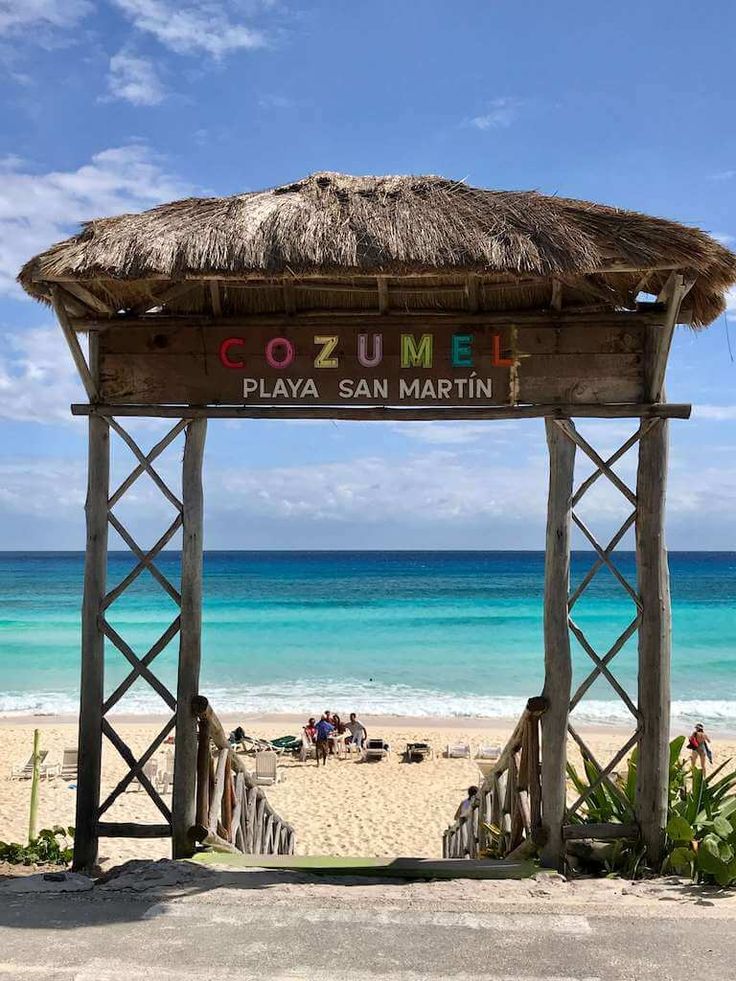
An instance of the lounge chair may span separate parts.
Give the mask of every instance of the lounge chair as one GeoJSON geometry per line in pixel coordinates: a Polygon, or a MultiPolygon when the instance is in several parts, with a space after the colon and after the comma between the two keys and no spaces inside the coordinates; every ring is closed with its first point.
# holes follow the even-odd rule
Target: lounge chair
{"type": "Polygon", "coordinates": [[[420,762],[428,758],[434,758],[434,751],[431,745],[425,742],[407,742],[404,756],[406,762],[420,762]]]}
{"type": "Polygon", "coordinates": [[[502,751],[502,747],[497,745],[481,745],[478,750],[475,757],[478,760],[497,760],[500,758],[502,751]]]}
{"type": "Polygon", "coordinates": [[[364,744],[363,757],[364,760],[381,760],[389,755],[390,751],[390,744],[381,738],[368,738],[364,744]]]}
{"type": "Polygon", "coordinates": [[[459,743],[455,744],[447,744],[445,754],[446,758],[467,759],[471,759],[471,749],[469,744],[459,743]]]}
{"type": "Polygon", "coordinates": [[[256,767],[255,776],[255,780],[258,785],[272,785],[280,781],[280,775],[278,771],[278,756],[273,750],[256,752],[255,759],[256,767]]]}
{"type": "Polygon", "coordinates": [[[312,741],[306,732],[303,732],[300,744],[300,761],[305,763],[308,758],[316,758],[316,746],[313,740],[312,741]]]}
{"type": "Polygon", "coordinates": [[[294,753],[295,754],[300,751],[302,743],[299,737],[291,735],[286,735],[270,741],[270,745],[278,752],[294,753]]]}
{"type": "Polygon", "coordinates": [[[78,749],[65,748],[63,752],[63,756],[61,766],[58,775],[64,780],[76,780],[78,773],[78,749]]]}
{"type": "MultiPolygon", "coordinates": [[[[11,779],[29,779],[33,777],[34,757],[32,753],[28,760],[25,764],[17,764],[12,766],[10,774],[11,779]]],[[[40,776],[49,776],[58,765],[48,764],[44,762],[48,754],[49,750],[41,750],[39,753],[39,772],[40,776]]]]}

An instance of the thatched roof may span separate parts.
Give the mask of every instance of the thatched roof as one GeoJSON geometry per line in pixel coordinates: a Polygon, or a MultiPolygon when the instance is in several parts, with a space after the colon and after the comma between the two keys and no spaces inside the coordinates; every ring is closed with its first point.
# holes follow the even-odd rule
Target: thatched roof
{"type": "MultiPolygon", "coordinates": [[[[460,289],[469,272],[480,275],[483,284],[497,284],[493,299],[482,297],[480,309],[526,309],[549,304],[549,286],[555,278],[565,286],[565,306],[598,300],[614,308],[633,304],[638,288],[657,294],[674,268],[697,281],[688,298],[694,324],[706,325],[724,310],[724,292],[736,281],[736,256],[704,232],[672,221],[593,203],[530,192],[484,190],[435,176],[358,177],[333,173],[316,173],[296,182],[268,190],[218,198],[189,198],[145,211],[87,222],[79,234],[46,250],[24,265],[18,280],[33,297],[48,300],[52,282],[77,282],[117,311],[137,307],[166,283],[222,278],[233,289],[240,282],[240,299],[232,310],[273,311],[267,287],[285,276],[323,284],[324,296],[311,299],[328,302],[331,282],[360,284],[364,277],[387,276],[399,291],[419,277],[441,289],[460,289]],[[242,296],[245,284],[254,289],[246,303],[242,296]]],[[[175,307],[181,311],[205,311],[209,293],[205,281],[175,307]]]]}

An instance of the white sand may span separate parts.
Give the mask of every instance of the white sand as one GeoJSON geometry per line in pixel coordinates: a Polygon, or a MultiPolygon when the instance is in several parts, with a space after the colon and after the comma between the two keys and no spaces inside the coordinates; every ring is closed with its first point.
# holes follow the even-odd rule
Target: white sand
{"type": "MultiPolygon", "coordinates": [[[[470,742],[474,752],[480,744],[505,744],[514,725],[506,720],[427,720],[365,719],[370,735],[387,738],[394,751],[387,760],[370,764],[331,758],[326,768],[287,759],[282,763],[284,781],[266,791],[274,807],[296,830],[298,854],[440,856],[442,831],[447,827],[467,787],[482,780],[474,761],[441,757],[447,742],[470,742]],[[436,759],[414,764],[403,764],[401,754],[407,741],[427,741],[436,749],[436,759]]],[[[31,753],[34,727],[41,729],[41,747],[49,750],[48,761],[61,760],[63,748],[76,746],[76,723],[66,718],[0,719],[0,840],[26,841],[31,781],[11,781],[8,777],[11,765],[25,761],[31,753]]],[[[59,778],[41,783],[39,827],[74,824],[75,791],[59,778]]],[[[155,858],[169,856],[168,841],[103,839],[100,851],[103,866],[135,857],[155,858]]],[[[123,793],[105,815],[106,820],[160,823],[161,817],[144,791],[123,793]]],[[[162,726],[164,720],[120,718],[112,724],[136,754],[141,753],[162,726]]],[[[239,722],[253,735],[274,737],[299,730],[299,723],[291,717],[273,717],[247,721],[223,719],[226,728],[239,722]]],[[[585,730],[586,739],[599,761],[607,761],[624,742],[627,734],[609,729],[585,730]]],[[[113,747],[104,741],[102,791],[103,799],[126,772],[126,766],[113,747]]],[[[725,737],[714,742],[715,763],[736,756],[736,738],[725,737]]]]}

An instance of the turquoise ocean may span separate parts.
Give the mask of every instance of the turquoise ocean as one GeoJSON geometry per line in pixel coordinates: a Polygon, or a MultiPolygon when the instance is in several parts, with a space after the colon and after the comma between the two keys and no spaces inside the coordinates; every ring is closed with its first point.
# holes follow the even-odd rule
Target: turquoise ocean
{"type": "MultiPolygon", "coordinates": [[[[532,552],[207,552],[205,559],[202,689],[220,712],[317,712],[329,707],[335,711],[418,716],[517,716],[527,697],[540,692],[543,678],[542,637],[543,553],[532,552]]],[[[83,573],[82,553],[5,553],[0,553],[0,713],[76,712],[79,674],[79,618],[83,573]]],[[[673,717],[678,726],[702,719],[714,727],[736,729],[736,553],[670,553],[673,606],[673,717]]],[[[109,610],[109,621],[139,656],[144,654],[177,613],[173,603],[146,572],[109,610]]],[[[603,654],[634,615],[633,604],[608,571],[599,574],[572,614],[597,650],[603,654]]],[[[598,680],[576,714],[581,722],[619,723],[627,721],[627,711],[606,682],[598,680]]],[[[157,695],[138,681],[117,707],[127,713],[160,712],[164,707],[157,695]]],[[[632,694],[636,688],[636,648],[632,640],[612,662],[617,677],[632,694]]],[[[127,673],[130,665],[111,647],[106,654],[106,688],[109,693],[127,673]]],[[[152,664],[164,683],[175,686],[176,640],[152,664]]],[[[134,564],[129,553],[112,553],[109,566],[109,586],[119,582],[134,564]]],[[[579,581],[595,559],[588,551],[573,555],[573,583],[579,581]]],[[[575,678],[582,681],[593,665],[584,651],[574,644],[575,678]]],[[[177,584],[178,555],[172,552],[161,555],[158,566],[177,584]]],[[[634,581],[634,556],[623,552],[617,560],[622,572],[634,581]]]]}

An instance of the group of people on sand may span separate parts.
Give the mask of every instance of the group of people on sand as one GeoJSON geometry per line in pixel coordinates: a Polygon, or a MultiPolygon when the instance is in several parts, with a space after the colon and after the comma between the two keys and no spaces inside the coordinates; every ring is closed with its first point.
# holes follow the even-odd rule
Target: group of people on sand
{"type": "Polygon", "coordinates": [[[356,713],[350,713],[349,721],[344,724],[339,715],[329,710],[325,710],[319,720],[311,716],[303,730],[304,738],[308,745],[315,745],[317,765],[322,761],[325,766],[328,756],[335,753],[336,747],[336,737],[344,737],[345,745],[355,748],[361,755],[367,738],[367,731],[364,725],[357,717],[356,713]]]}

